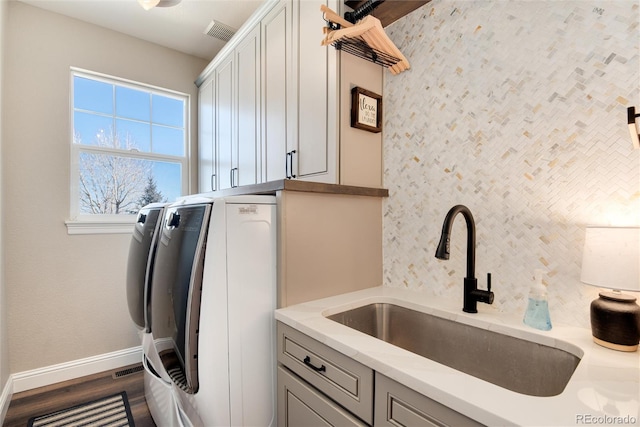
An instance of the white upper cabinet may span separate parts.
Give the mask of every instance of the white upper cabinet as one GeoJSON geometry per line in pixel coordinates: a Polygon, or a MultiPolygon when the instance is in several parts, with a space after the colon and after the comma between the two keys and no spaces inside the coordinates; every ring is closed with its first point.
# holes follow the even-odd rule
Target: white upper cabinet
{"type": "Polygon", "coordinates": [[[292,4],[290,0],[279,2],[277,6],[261,20],[261,29],[262,95],[262,130],[263,140],[262,177],[265,182],[277,180],[289,177],[289,140],[292,136],[289,122],[292,106],[286,95],[293,93],[295,86],[292,76],[292,25],[291,20],[292,4]]]}
{"type": "Polygon", "coordinates": [[[231,188],[232,177],[231,177],[233,165],[232,160],[232,155],[234,143],[234,116],[233,112],[234,108],[234,65],[233,56],[228,58],[215,70],[217,93],[215,105],[217,158],[218,162],[217,168],[218,174],[218,189],[224,189],[231,188]]]}
{"type": "Polygon", "coordinates": [[[260,170],[261,120],[260,90],[261,86],[260,77],[260,29],[257,25],[237,47],[235,51],[236,84],[237,92],[236,115],[237,119],[235,145],[232,154],[232,169],[231,174],[233,187],[254,184],[259,182],[260,170]]]}
{"type": "MultiPolygon", "coordinates": [[[[376,159],[373,165],[361,165],[362,159],[372,158],[367,153],[351,156],[356,139],[349,135],[349,144],[341,148],[345,123],[349,121],[349,110],[341,106],[350,96],[350,87],[358,84],[358,78],[340,68],[340,53],[333,47],[321,46],[322,28],[326,25],[319,7],[324,4],[334,10],[340,10],[340,0],[281,0],[266,2],[205,70],[198,81],[201,97],[210,97],[210,90],[215,92],[213,106],[200,99],[200,142],[199,159],[200,191],[216,190],[284,179],[298,179],[337,184],[368,184],[357,179],[342,180],[345,171],[372,170],[381,176],[381,163],[376,159]],[[210,147],[210,129],[213,129],[213,152],[210,147]],[[340,82],[340,74],[348,76],[349,81],[340,82]],[[213,81],[212,89],[204,89],[213,81]]],[[[379,86],[364,88],[381,92],[382,72],[379,67],[373,70],[374,78],[380,82],[379,86]]],[[[381,152],[380,143],[362,145],[369,152],[381,152]]],[[[374,179],[371,186],[379,186],[380,179],[374,179]]]]}
{"type": "Polygon", "coordinates": [[[321,46],[322,29],[325,25],[319,5],[324,4],[335,8],[338,4],[337,0],[329,1],[314,0],[310,1],[283,1],[262,20],[263,106],[264,182],[285,178],[308,180],[338,184],[336,151],[338,142],[337,125],[337,52],[332,48],[321,46]]]}
{"type": "Polygon", "coordinates": [[[259,183],[260,165],[260,126],[261,122],[260,109],[260,29],[257,25],[229,55],[224,57],[212,71],[211,76],[201,84],[199,92],[199,191],[205,192],[259,183]]]}
{"type": "Polygon", "coordinates": [[[297,178],[338,184],[336,151],[339,140],[337,130],[337,82],[338,74],[336,50],[332,47],[321,46],[322,29],[326,24],[320,11],[320,5],[325,4],[334,10],[338,10],[338,1],[302,1],[294,3],[293,32],[295,36],[294,62],[297,66],[297,94],[298,108],[293,111],[297,116],[294,121],[296,127],[293,148],[297,152],[293,155],[294,171],[297,178]]]}
{"type": "Polygon", "coordinates": [[[215,83],[214,79],[210,79],[199,87],[198,112],[199,116],[198,129],[198,148],[199,170],[199,191],[203,192],[210,191],[215,191],[217,183],[215,167],[216,163],[215,152],[214,127],[214,112],[215,90],[215,83]]]}

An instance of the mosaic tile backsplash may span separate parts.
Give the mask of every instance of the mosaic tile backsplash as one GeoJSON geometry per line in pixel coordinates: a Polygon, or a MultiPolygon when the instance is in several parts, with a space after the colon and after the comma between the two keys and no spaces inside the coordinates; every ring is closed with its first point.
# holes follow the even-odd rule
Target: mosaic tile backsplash
{"type": "Polygon", "coordinates": [[[598,290],[579,281],[586,225],[640,225],[640,150],[633,150],[626,121],[626,107],[640,106],[639,1],[462,1],[434,0],[386,28],[388,34],[411,63],[411,69],[395,76],[385,70],[384,97],[384,185],[391,191],[384,207],[384,285],[422,290],[462,302],[462,286],[466,263],[466,224],[461,215],[456,218],[451,237],[451,260],[442,262],[434,257],[445,215],[456,203],[468,206],[474,215],[477,231],[476,274],[481,289],[486,287],[486,273],[491,271],[495,301],[492,307],[479,303],[479,310],[494,310],[522,316],[535,269],[545,269],[552,322],[589,328],[589,303],[597,296],[598,290]]]}

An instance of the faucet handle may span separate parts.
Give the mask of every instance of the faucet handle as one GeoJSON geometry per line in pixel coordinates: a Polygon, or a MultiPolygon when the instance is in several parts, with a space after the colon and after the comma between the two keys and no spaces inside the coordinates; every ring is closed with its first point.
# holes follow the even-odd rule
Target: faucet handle
{"type": "Polygon", "coordinates": [[[487,273],[487,290],[476,289],[471,291],[472,294],[475,300],[476,301],[488,304],[493,304],[494,298],[494,294],[491,290],[491,273],[487,273]]]}
{"type": "Polygon", "coordinates": [[[487,291],[483,293],[483,299],[480,301],[489,304],[493,304],[494,298],[494,294],[491,290],[491,273],[487,273],[487,291]]]}

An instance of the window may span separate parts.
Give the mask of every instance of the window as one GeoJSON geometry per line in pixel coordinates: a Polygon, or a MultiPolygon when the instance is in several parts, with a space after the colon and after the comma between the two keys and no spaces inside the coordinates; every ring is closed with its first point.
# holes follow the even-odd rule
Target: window
{"type": "Polygon", "coordinates": [[[84,223],[110,223],[121,229],[117,224],[132,223],[139,208],[149,203],[173,201],[188,191],[188,95],[115,78],[74,69],[71,73],[71,200],[71,221],[67,222],[70,234],[74,225],[84,223]]]}

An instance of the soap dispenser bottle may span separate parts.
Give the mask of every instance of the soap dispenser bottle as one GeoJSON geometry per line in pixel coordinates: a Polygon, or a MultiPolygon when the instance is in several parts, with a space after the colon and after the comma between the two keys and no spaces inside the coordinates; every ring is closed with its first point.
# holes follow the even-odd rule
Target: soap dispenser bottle
{"type": "Polygon", "coordinates": [[[523,321],[526,324],[534,328],[545,331],[550,330],[552,327],[548,304],[547,290],[542,280],[544,270],[535,269],[534,282],[531,286],[528,300],[528,304],[523,321]]]}

